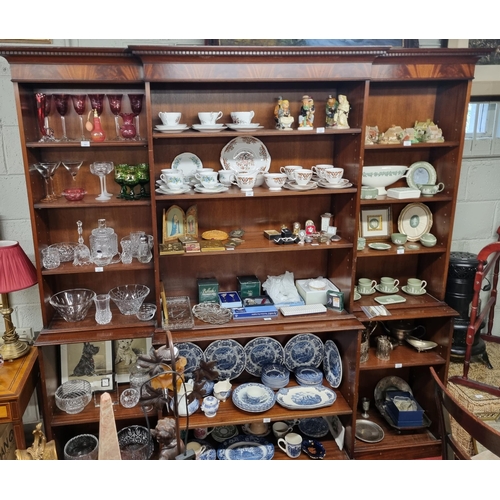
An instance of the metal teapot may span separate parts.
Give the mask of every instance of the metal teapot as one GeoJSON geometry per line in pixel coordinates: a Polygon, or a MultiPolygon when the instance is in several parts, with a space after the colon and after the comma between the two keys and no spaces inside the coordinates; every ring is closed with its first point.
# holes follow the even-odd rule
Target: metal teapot
{"type": "Polygon", "coordinates": [[[387,321],[386,323],[382,322],[381,323],[386,332],[392,337],[398,341],[398,345],[403,345],[406,338],[410,336],[421,339],[426,333],[426,328],[422,325],[415,325],[413,320],[396,320],[394,321],[387,321]]]}

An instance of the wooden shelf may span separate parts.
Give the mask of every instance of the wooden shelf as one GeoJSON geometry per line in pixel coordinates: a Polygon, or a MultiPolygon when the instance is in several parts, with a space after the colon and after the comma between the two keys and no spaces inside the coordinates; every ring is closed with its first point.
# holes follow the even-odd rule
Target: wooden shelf
{"type": "Polygon", "coordinates": [[[414,349],[405,345],[394,347],[391,352],[389,361],[383,361],[377,358],[375,352],[376,348],[370,348],[369,357],[367,362],[360,364],[360,371],[379,370],[386,370],[392,368],[402,368],[420,366],[445,365],[447,360],[441,356],[437,350],[433,350],[422,352],[418,352],[414,349]]]}

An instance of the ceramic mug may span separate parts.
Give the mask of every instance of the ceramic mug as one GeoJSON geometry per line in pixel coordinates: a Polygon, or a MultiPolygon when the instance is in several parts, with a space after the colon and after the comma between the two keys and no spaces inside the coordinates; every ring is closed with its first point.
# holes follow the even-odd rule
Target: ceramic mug
{"type": "Polygon", "coordinates": [[[313,173],[312,170],[306,169],[296,169],[293,173],[293,177],[298,186],[305,186],[311,181],[313,173]]]}
{"type": "Polygon", "coordinates": [[[275,422],[272,426],[272,430],[274,435],[277,439],[285,437],[288,433],[292,431],[293,427],[294,426],[291,426],[285,422],[279,421],[280,422],[275,422]]]}
{"type": "Polygon", "coordinates": [[[383,277],[380,279],[380,283],[379,287],[382,291],[386,292],[390,292],[394,290],[399,284],[399,280],[389,277],[383,277]]]}
{"type": "Polygon", "coordinates": [[[425,288],[427,284],[426,280],[422,280],[414,278],[411,278],[407,280],[407,289],[409,293],[413,293],[417,294],[422,292],[425,288]]]}
{"type": "Polygon", "coordinates": [[[191,441],[186,444],[186,450],[191,450],[194,452],[196,460],[199,460],[200,456],[206,451],[207,447],[195,441],[191,441]]]}
{"type": "Polygon", "coordinates": [[[194,432],[194,437],[197,439],[204,439],[210,434],[214,431],[215,427],[210,427],[212,428],[203,427],[205,428],[195,428],[193,432],[194,432]]]}
{"type": "Polygon", "coordinates": [[[294,165],[290,165],[286,166],[280,167],[280,172],[286,174],[288,178],[288,180],[292,181],[294,180],[293,173],[296,170],[303,169],[303,167],[302,166],[294,165]]]}
{"type": "Polygon", "coordinates": [[[422,196],[432,196],[444,190],[444,183],[439,183],[436,185],[432,184],[428,184],[420,185],[418,186],[421,192],[422,196]]]}
{"type": "Polygon", "coordinates": [[[174,126],[179,124],[181,116],[181,112],[159,112],[158,115],[164,125],[169,126],[174,126]]]}
{"type": "Polygon", "coordinates": [[[285,452],[290,458],[296,458],[300,456],[302,443],[302,436],[296,433],[290,433],[282,438],[278,439],[277,443],[281,450],[285,452]]]}
{"type": "Polygon", "coordinates": [[[233,123],[238,124],[249,124],[251,123],[254,116],[254,111],[242,111],[238,112],[231,112],[231,117],[233,121],[233,123]]]}
{"type": "Polygon", "coordinates": [[[360,278],[358,281],[358,292],[362,294],[369,294],[373,292],[374,288],[377,283],[375,280],[371,280],[367,278],[360,278]]]}
{"type": "Polygon", "coordinates": [[[332,184],[339,184],[341,181],[343,177],[344,169],[342,168],[334,167],[332,168],[328,168],[324,170],[324,178],[327,183],[332,184]]]}
{"type": "Polygon", "coordinates": [[[217,120],[219,120],[223,115],[223,111],[218,111],[220,112],[199,112],[198,115],[201,124],[204,125],[215,125],[217,120]]]}

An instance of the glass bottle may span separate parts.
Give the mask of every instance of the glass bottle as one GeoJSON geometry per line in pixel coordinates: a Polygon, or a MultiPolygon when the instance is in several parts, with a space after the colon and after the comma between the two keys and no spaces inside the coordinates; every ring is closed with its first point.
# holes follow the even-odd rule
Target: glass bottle
{"type": "Polygon", "coordinates": [[[102,128],[100,119],[98,113],[96,109],[93,110],[94,115],[93,120],[94,127],[91,133],[91,137],[94,142],[103,142],[106,138],[105,134],[102,128]]]}
{"type": "Polygon", "coordinates": [[[138,258],[139,262],[143,263],[147,263],[151,261],[152,257],[152,254],[147,235],[144,235],[140,237],[138,252],[138,258]]]}

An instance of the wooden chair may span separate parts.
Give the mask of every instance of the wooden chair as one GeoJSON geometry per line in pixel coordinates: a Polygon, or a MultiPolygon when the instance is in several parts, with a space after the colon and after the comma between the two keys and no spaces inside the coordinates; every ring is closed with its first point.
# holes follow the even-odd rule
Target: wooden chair
{"type": "MultiPolygon", "coordinates": [[[[482,326],[486,317],[488,317],[487,326],[487,333],[480,336],[485,341],[500,343],[500,337],[492,335],[495,308],[497,300],[497,290],[500,261],[500,241],[486,245],[480,252],[477,257],[479,263],[476,271],[473,288],[474,292],[471,304],[471,312],[466,337],[466,350],[464,360],[463,376],[455,376],[448,379],[453,383],[486,392],[500,398],[500,387],[469,379],[468,375],[472,351],[472,347],[476,333],[482,326]],[[480,295],[483,288],[483,280],[490,280],[490,292],[488,300],[480,306],[480,295]],[[493,271],[491,278],[487,278],[492,269],[493,271]]],[[[500,238],[500,227],[497,231],[500,238]]]]}
{"type": "Polygon", "coordinates": [[[439,424],[442,442],[442,460],[465,459],[471,459],[472,457],[468,455],[452,434],[450,416],[474,439],[486,448],[497,457],[486,454],[491,458],[496,458],[500,457],[500,433],[488,425],[459,403],[456,399],[445,386],[436,373],[433,367],[430,367],[430,372],[434,379],[435,395],[439,418],[439,424]]]}

